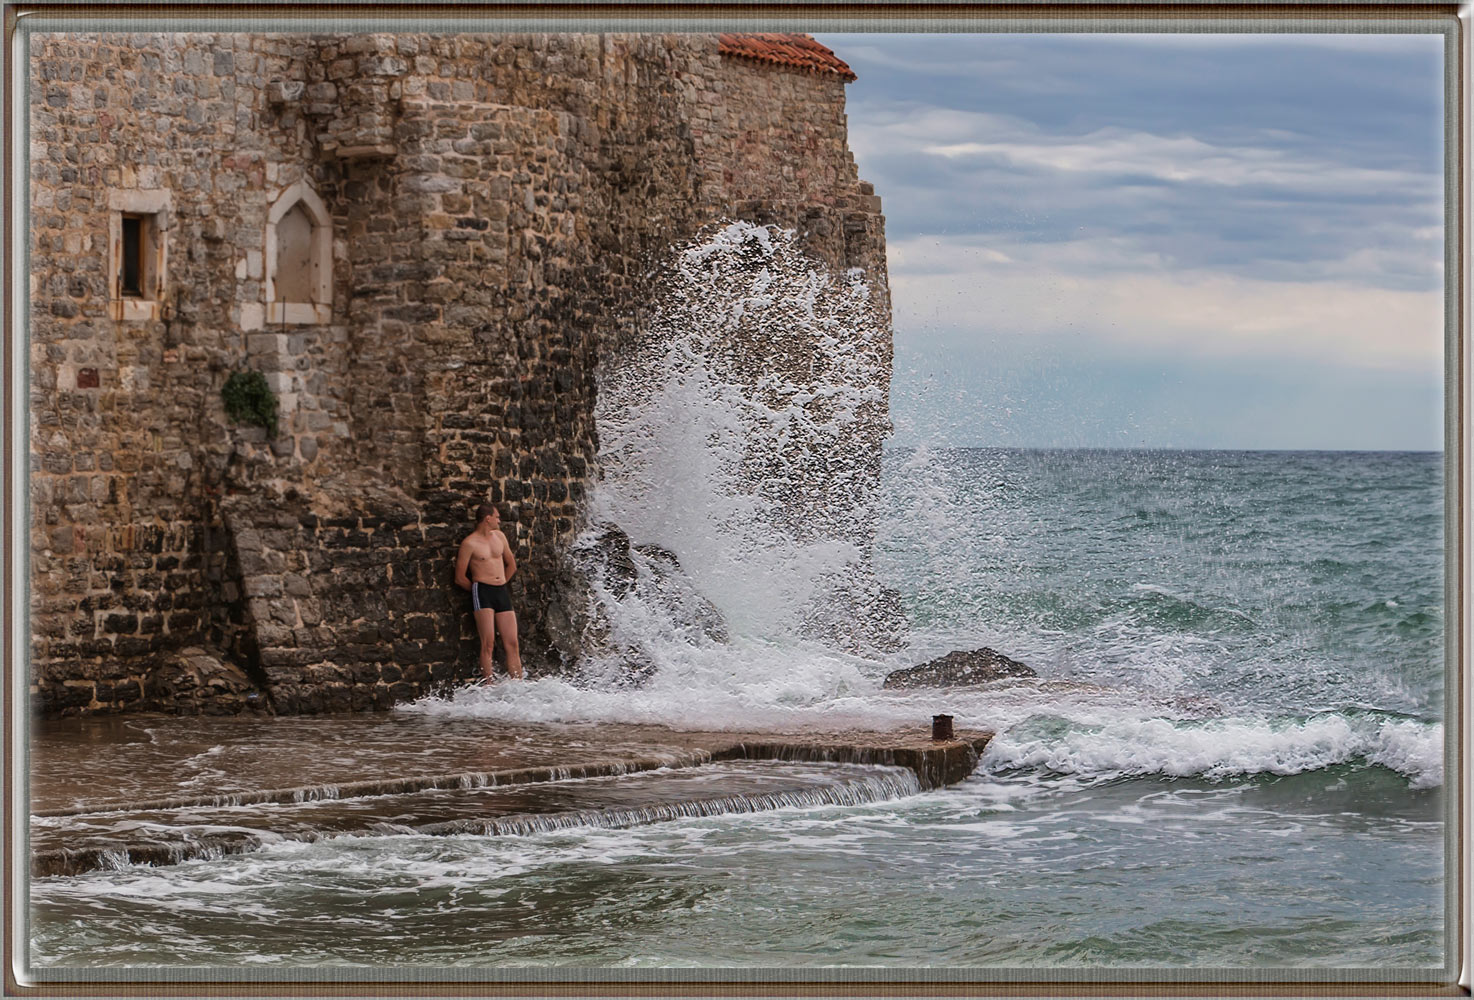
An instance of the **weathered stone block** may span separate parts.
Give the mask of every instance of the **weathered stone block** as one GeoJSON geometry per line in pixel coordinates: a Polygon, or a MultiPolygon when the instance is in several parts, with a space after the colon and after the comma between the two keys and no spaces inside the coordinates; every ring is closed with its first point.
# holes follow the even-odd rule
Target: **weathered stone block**
{"type": "Polygon", "coordinates": [[[423,174],[406,177],[402,182],[404,190],[415,193],[435,193],[458,192],[462,189],[462,181],[440,174],[423,174]]]}
{"type": "Polygon", "coordinates": [[[180,612],[176,611],[167,616],[168,629],[174,634],[187,633],[197,628],[200,621],[199,616],[192,612],[180,612]]]}
{"type": "MultiPolygon", "coordinates": [[[[273,81],[267,85],[266,93],[268,102],[274,104],[284,104],[298,102],[302,97],[306,85],[301,81],[288,80],[286,81],[273,81]]],[[[320,84],[316,87],[331,87],[331,84],[320,84]]]]}
{"type": "Polygon", "coordinates": [[[88,706],[94,701],[95,688],[93,683],[69,680],[59,685],[49,685],[46,690],[46,702],[58,709],[69,709],[88,706]]]}
{"type": "Polygon", "coordinates": [[[279,577],[264,575],[245,578],[244,584],[244,593],[249,598],[268,598],[282,596],[282,582],[279,577]]]}
{"type": "Polygon", "coordinates": [[[103,620],[103,629],[107,632],[121,634],[130,634],[138,631],[139,617],[135,614],[110,614],[103,620]]]}
{"type": "Polygon", "coordinates": [[[345,685],[339,684],[322,686],[320,696],[316,701],[318,706],[317,711],[330,712],[345,712],[353,710],[353,698],[351,689],[345,685]]]}
{"type": "Polygon", "coordinates": [[[156,652],[159,643],[150,638],[123,636],[115,641],[112,652],[120,658],[129,658],[146,656],[156,652]]]}

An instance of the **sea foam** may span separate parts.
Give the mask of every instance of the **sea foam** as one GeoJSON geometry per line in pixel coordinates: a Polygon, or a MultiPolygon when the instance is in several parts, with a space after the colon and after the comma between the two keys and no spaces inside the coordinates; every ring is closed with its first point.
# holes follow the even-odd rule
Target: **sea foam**
{"type": "Polygon", "coordinates": [[[992,770],[1034,768],[1101,779],[1151,775],[1218,780],[1264,774],[1291,775],[1349,763],[1374,763],[1402,773],[1413,788],[1435,787],[1443,782],[1443,725],[1411,720],[1385,720],[1328,713],[1310,718],[1285,720],[1227,719],[1198,722],[1160,718],[1123,720],[1095,726],[1069,726],[1065,731],[1033,736],[1026,725],[1001,734],[987,749],[983,762],[992,770]]]}

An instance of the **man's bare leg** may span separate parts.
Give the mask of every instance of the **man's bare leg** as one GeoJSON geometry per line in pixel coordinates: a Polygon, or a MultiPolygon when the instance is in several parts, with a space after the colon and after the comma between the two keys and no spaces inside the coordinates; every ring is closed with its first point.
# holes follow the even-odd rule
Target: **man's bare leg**
{"type": "Polygon", "coordinates": [[[508,673],[511,678],[523,678],[523,669],[520,657],[515,611],[495,612],[495,623],[500,635],[506,659],[508,673]]]}
{"type": "Polygon", "coordinates": [[[494,638],[496,613],[489,607],[473,612],[480,640],[479,649],[479,661],[484,683],[492,682],[494,675],[494,638]]]}

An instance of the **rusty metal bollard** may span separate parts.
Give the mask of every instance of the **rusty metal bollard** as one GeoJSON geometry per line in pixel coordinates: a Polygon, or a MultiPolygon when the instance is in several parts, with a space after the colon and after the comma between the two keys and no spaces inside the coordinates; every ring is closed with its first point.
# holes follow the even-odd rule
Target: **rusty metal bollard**
{"type": "Polygon", "coordinates": [[[953,716],[945,714],[933,715],[932,728],[932,739],[936,741],[953,740],[953,716]]]}

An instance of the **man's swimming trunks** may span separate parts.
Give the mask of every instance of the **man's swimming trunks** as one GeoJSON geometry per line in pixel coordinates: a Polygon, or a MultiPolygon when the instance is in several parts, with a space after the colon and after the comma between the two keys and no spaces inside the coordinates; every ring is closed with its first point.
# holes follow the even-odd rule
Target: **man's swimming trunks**
{"type": "Polygon", "coordinates": [[[505,612],[513,610],[509,589],[506,584],[494,585],[481,582],[473,582],[471,593],[474,611],[480,611],[488,608],[496,612],[505,612]]]}

